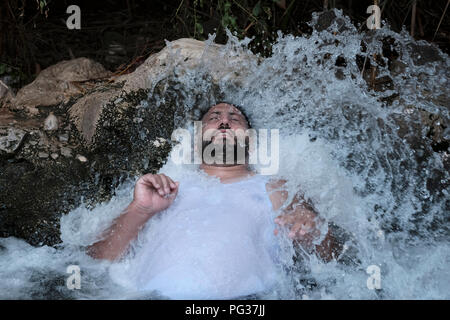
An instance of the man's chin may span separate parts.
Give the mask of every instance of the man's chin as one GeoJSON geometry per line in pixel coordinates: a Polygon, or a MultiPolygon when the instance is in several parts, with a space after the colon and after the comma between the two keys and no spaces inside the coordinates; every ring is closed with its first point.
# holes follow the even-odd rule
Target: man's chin
{"type": "MultiPolygon", "coordinates": [[[[217,157],[220,159],[221,165],[235,165],[247,163],[246,162],[248,154],[248,148],[245,146],[239,146],[236,140],[225,139],[217,141],[218,143],[213,139],[210,141],[203,141],[202,156],[205,157],[205,156],[209,157],[210,156],[215,159],[217,157]],[[208,150],[205,155],[205,151],[208,146],[210,146],[208,150]],[[245,158],[240,159],[241,155],[245,158]]],[[[215,160],[214,163],[219,164],[215,160]]]]}

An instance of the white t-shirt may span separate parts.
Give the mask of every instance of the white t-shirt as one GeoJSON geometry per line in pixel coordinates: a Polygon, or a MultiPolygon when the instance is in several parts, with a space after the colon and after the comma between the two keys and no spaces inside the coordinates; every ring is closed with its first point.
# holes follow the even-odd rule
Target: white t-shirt
{"type": "Polygon", "coordinates": [[[244,180],[230,184],[224,184],[213,178],[200,180],[193,177],[181,180],[178,195],[171,207],[150,219],[150,223],[141,232],[138,241],[139,245],[134,258],[126,262],[126,270],[122,269],[122,277],[126,274],[128,286],[131,282],[137,291],[157,291],[164,296],[173,299],[229,299],[257,293],[266,292],[276,285],[280,273],[278,261],[278,242],[273,233],[275,226],[273,220],[275,215],[265,187],[267,180],[266,176],[256,175],[244,180]]]}

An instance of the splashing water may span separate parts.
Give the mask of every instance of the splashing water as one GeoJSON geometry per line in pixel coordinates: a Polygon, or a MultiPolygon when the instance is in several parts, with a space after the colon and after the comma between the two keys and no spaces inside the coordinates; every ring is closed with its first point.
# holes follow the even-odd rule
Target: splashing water
{"type": "MultiPolygon", "coordinates": [[[[167,102],[165,94],[170,93],[177,103],[175,127],[192,128],[195,110],[223,100],[243,106],[255,128],[280,129],[280,169],[276,177],[287,178],[290,200],[299,189],[312,202],[321,216],[340,227],[346,235],[345,253],[338,261],[324,263],[313,256],[304,255],[295,263],[293,248],[285,238],[280,237],[288,279],[279,291],[259,298],[300,299],[450,299],[450,252],[448,225],[448,153],[432,151],[423,115],[433,114],[447,122],[449,110],[438,101],[450,96],[448,81],[450,62],[447,55],[440,53],[438,62],[422,63],[413,48],[419,45],[404,32],[397,34],[386,27],[361,35],[345,16],[336,9],[335,14],[344,21],[345,28],[340,30],[336,24],[326,30],[302,37],[279,34],[270,58],[248,59],[237,83],[225,77],[214,85],[207,71],[217,65],[242,71],[242,63],[234,59],[251,55],[248,45],[251,39],[240,41],[230,34],[228,43],[220,50],[220,56],[210,54],[207,46],[213,44],[214,36],[209,38],[200,66],[189,70],[177,63],[178,55],[174,49],[171,55],[172,63],[154,79],[155,87],[140,107],[145,108],[167,102]],[[387,59],[378,63],[377,78],[389,77],[393,80],[382,90],[370,90],[365,77],[374,54],[381,56],[387,48],[383,42],[385,38],[393,39],[390,49],[401,53],[398,60],[404,67],[402,72],[395,72],[387,59]],[[380,272],[379,289],[373,290],[369,284],[371,275],[366,272],[369,266],[376,266],[380,272]],[[165,93],[156,92],[156,83],[167,83],[165,93]],[[360,68],[361,56],[365,70],[360,68]]],[[[110,203],[101,204],[91,211],[82,206],[61,219],[62,243],[59,248],[42,247],[34,248],[17,239],[0,239],[0,298],[161,298],[156,295],[144,295],[130,291],[109,277],[110,263],[95,261],[84,254],[83,247],[92,243],[131,200],[134,181],[129,181],[120,186],[110,203]],[[80,265],[82,272],[82,290],[69,291],[66,286],[66,267],[71,264],[80,265]]],[[[175,178],[185,177],[196,168],[192,165],[174,165],[170,158],[162,171],[175,178]]],[[[313,23],[319,18],[313,15],[313,23]]]]}

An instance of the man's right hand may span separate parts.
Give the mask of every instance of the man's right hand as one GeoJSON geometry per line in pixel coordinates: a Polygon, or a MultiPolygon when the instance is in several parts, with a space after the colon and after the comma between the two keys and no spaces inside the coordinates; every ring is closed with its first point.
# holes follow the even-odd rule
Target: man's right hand
{"type": "Polygon", "coordinates": [[[163,174],[146,174],[138,179],[134,191],[134,198],[123,214],[118,217],[105,236],[103,236],[103,240],[97,242],[87,248],[87,253],[93,257],[99,259],[105,259],[113,261],[119,258],[125,251],[131,241],[135,239],[141,227],[155,214],[168,208],[173,202],[177,196],[179,183],[174,181],[163,174]]]}
{"type": "Polygon", "coordinates": [[[176,198],[178,191],[179,182],[175,182],[169,177],[163,174],[146,174],[138,179],[134,191],[134,198],[131,206],[136,207],[139,211],[144,213],[150,217],[155,214],[168,208],[176,198]]]}

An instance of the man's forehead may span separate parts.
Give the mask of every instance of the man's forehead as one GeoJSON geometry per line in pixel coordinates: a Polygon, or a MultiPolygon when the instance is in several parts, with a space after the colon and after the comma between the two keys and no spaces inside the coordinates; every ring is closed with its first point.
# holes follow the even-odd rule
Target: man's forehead
{"type": "Polygon", "coordinates": [[[215,106],[214,106],[209,109],[208,113],[220,112],[221,114],[222,112],[235,113],[241,115],[242,115],[241,111],[232,105],[226,104],[220,104],[215,106]]]}

